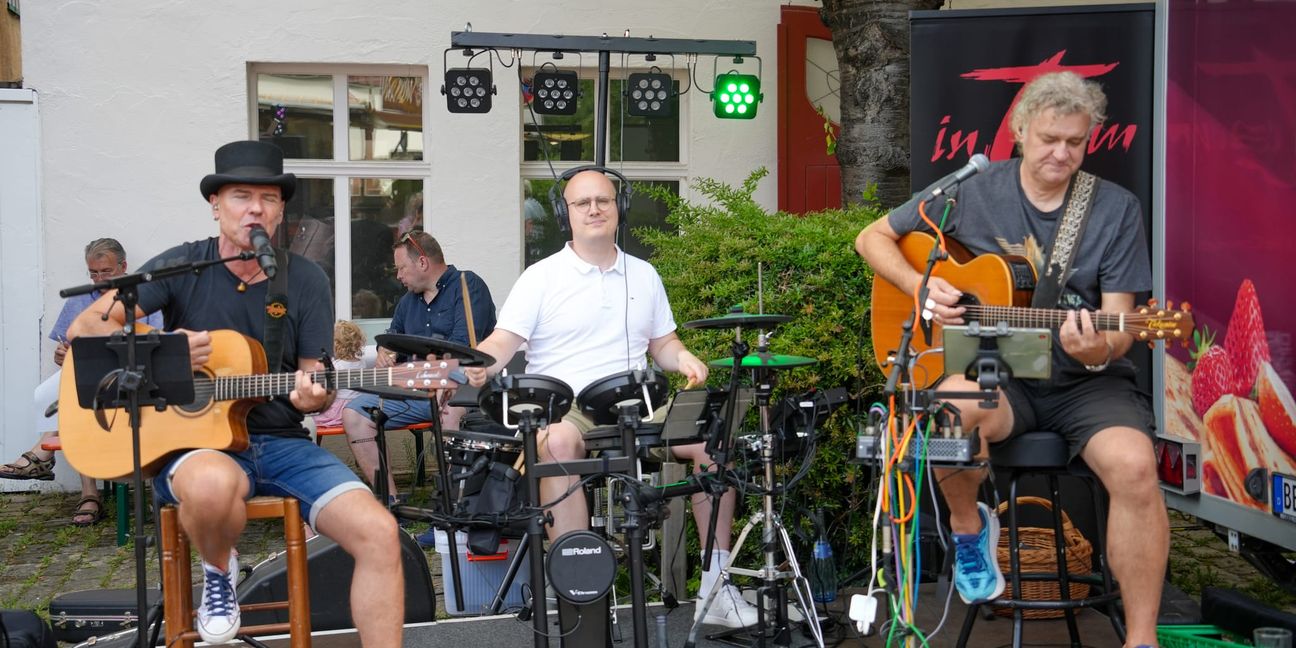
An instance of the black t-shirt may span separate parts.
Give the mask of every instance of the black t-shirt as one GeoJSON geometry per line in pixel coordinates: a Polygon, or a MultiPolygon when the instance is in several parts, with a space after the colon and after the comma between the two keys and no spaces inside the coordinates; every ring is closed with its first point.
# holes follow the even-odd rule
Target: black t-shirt
{"type": "MultiPolygon", "coordinates": [[[[1112,182],[1098,179],[1092,210],[1059,301],[1059,308],[1098,310],[1103,292],[1136,293],[1152,289],[1151,270],[1140,207],[1136,196],[1112,182]]],[[[988,253],[1019,255],[1029,259],[1038,271],[1042,271],[1043,258],[1051,245],[1066,203],[1052,212],[1040,212],[1026,197],[1020,183],[1020,158],[993,163],[988,170],[962,183],[944,231],[977,255],[988,253]]],[[[1081,363],[1065,353],[1055,333],[1053,359],[1054,379],[1059,383],[1089,375],[1081,363]]],[[[888,217],[890,226],[899,234],[928,229],[917,213],[917,197],[894,210],[888,217]]],[[[1111,362],[1108,373],[1133,376],[1133,365],[1127,358],[1111,362]]],[[[938,224],[945,205],[941,199],[930,202],[925,213],[938,224]]]]}
{"type": "MultiPolygon", "coordinates": [[[[248,285],[245,292],[238,292],[239,279],[222,264],[205,268],[200,274],[183,274],[140,286],[139,305],[146,313],[162,310],[168,329],[212,330],[230,329],[264,342],[265,302],[270,280],[248,285]]],[[[331,287],[328,278],[318,265],[300,255],[292,254],[287,268],[280,268],[280,272],[288,271],[288,312],[284,320],[283,349],[280,366],[271,368],[271,372],[294,372],[299,358],[320,358],[325,350],[332,350],[333,317],[331,287]]],[[[308,433],[301,426],[303,416],[284,395],[255,406],[247,417],[248,433],[306,437],[308,433]]],[[[178,263],[219,259],[216,237],[176,246],[149,260],[139,271],[146,272],[178,263]]]]}

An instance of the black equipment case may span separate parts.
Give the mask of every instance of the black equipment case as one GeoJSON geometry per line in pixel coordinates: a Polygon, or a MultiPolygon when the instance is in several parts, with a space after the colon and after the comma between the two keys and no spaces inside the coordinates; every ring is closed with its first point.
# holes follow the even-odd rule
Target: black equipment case
{"type": "MultiPolygon", "coordinates": [[[[102,589],[75,591],[57,596],[51,600],[49,608],[50,622],[57,641],[75,643],[87,640],[91,637],[102,636],[136,627],[138,619],[136,590],[132,588],[117,589],[102,589]]],[[[161,595],[159,589],[148,589],[147,600],[150,607],[157,605],[161,595]]]]}

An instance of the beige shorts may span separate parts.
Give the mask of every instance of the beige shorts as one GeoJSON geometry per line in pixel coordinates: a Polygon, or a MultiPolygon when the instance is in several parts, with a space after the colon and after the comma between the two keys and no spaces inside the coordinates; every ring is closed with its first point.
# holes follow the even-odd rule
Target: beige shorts
{"type": "MultiPolygon", "coordinates": [[[[606,426],[596,426],[592,420],[582,412],[573,407],[561,420],[575,426],[582,436],[586,435],[596,427],[608,427],[606,426]]],[[[659,424],[664,422],[673,401],[673,396],[662,405],[654,409],[650,423],[659,424]]],[[[650,449],[650,456],[657,461],[668,461],[671,457],[667,448],[663,447],[655,447],[650,449]]]]}

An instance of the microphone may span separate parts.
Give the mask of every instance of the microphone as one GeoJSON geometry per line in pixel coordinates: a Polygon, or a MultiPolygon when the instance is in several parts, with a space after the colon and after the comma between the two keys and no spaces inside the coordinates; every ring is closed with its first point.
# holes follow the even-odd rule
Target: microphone
{"type": "Polygon", "coordinates": [[[277,259],[266,230],[257,224],[250,228],[251,243],[255,249],[257,261],[267,278],[273,278],[277,272],[277,259]]]}
{"type": "Polygon", "coordinates": [[[976,174],[987,170],[990,163],[989,159],[983,154],[978,153],[973,155],[965,166],[937,181],[930,192],[927,198],[935,198],[944,194],[976,174]]]}

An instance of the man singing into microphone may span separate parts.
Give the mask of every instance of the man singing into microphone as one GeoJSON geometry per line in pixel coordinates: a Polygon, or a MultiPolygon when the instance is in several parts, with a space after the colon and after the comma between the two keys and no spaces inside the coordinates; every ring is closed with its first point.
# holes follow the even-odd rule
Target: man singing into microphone
{"type": "MultiPolygon", "coordinates": [[[[994,163],[961,185],[958,200],[944,231],[975,253],[1015,254],[1031,259],[1040,275],[1037,291],[1054,282],[1058,303],[1037,306],[1071,310],[1054,341],[1051,378],[1044,380],[1012,380],[1000,390],[1000,406],[986,410],[973,401],[953,401],[962,413],[964,429],[979,428],[982,440],[992,444],[1030,430],[1054,430],[1068,439],[1071,457],[1081,456],[1103,483],[1110,497],[1107,545],[1110,563],[1121,588],[1128,628],[1127,646],[1155,646],[1157,616],[1168,551],[1168,519],[1157,481],[1152,441],[1154,420],[1147,395],[1135,386],[1133,363],[1123,357],[1134,340],[1127,333],[1096,331],[1091,313],[1133,311],[1134,294],[1153,287],[1139,201],[1127,190],[1079,171],[1091,132],[1105,118],[1106,98],[1097,84],[1069,72],[1042,75],[1024,88],[1011,116],[1011,128],[1021,157],[994,163]],[[1070,268],[1048,274],[1070,252],[1070,268]],[[1077,217],[1088,207],[1087,225],[1076,229],[1077,217]]],[[[966,602],[995,599],[1004,591],[1004,579],[996,563],[998,520],[991,508],[976,501],[984,470],[937,471],[956,541],[955,583],[966,602]]],[[[866,228],[857,238],[856,249],[879,277],[912,294],[922,279],[920,271],[907,265],[896,244],[901,235],[924,227],[917,206],[928,194],[917,197],[866,228]]],[[[959,324],[966,309],[959,305],[961,292],[942,277],[932,277],[926,310],[938,324],[959,324]]],[[[945,378],[941,390],[973,392],[978,386],[961,375],[945,378]]],[[[938,223],[945,200],[931,200],[926,213],[938,223]]]]}
{"type": "MultiPolygon", "coordinates": [[[[277,270],[277,281],[267,280],[274,252],[260,254],[283,220],[284,205],[295,192],[295,177],[282,171],[282,152],[271,144],[244,140],[220,147],[215,154],[216,172],[201,180],[200,191],[219,227],[219,236],[176,246],[144,264],[143,271],[188,262],[226,258],[250,252],[245,258],[139,286],[139,315],[161,310],[169,327],[187,335],[194,369],[206,365],[213,354],[210,329],[231,329],[264,343],[267,326],[279,327],[283,335],[278,356],[268,358],[270,373],[298,371],[292,394],[258,403],[246,414],[250,448],[239,453],[202,449],[179,454],[153,479],[154,492],[165,502],[178,504],[180,523],[202,559],[204,582],[196,626],[203,639],[211,644],[230,641],[240,629],[240,616],[235,591],[239,570],[234,546],[246,523],[244,500],[257,494],[296,497],[310,525],[342,546],[356,561],[350,596],[351,609],[364,646],[400,647],[404,598],[397,524],[353,472],[334,456],[311,442],[302,426],[303,414],[322,411],[334,397],[305,373],[319,368],[322,351],[332,348],[333,312],[329,279],[312,261],[293,253],[277,270]]],[[[124,314],[109,291],[82,313],[69,329],[68,337],[109,334],[124,325],[124,314]]]]}

